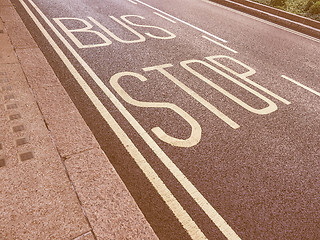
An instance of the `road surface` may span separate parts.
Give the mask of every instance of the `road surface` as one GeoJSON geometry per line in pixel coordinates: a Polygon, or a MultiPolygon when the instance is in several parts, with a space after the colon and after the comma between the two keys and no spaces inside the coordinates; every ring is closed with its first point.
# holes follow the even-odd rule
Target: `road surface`
{"type": "Polygon", "coordinates": [[[204,0],[140,0],[66,1],[58,0],[13,0],[20,15],[64,86],[159,238],[166,239],[320,239],[320,123],[320,40],[316,39],[204,0]]]}

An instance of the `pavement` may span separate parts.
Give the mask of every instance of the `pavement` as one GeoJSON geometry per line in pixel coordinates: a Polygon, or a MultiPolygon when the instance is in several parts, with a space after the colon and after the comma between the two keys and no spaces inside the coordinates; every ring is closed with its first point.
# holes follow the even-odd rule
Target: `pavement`
{"type": "Polygon", "coordinates": [[[62,86],[40,50],[27,30],[11,3],[7,0],[0,0],[0,136],[0,239],[6,240],[21,239],[75,239],[80,240],[103,239],[158,239],[94,137],[62,86]]]}
{"type": "Polygon", "coordinates": [[[120,178],[66,92],[9,0],[0,0],[0,183],[0,239],[75,239],[79,240],[100,239],[158,239],[120,178]]]}

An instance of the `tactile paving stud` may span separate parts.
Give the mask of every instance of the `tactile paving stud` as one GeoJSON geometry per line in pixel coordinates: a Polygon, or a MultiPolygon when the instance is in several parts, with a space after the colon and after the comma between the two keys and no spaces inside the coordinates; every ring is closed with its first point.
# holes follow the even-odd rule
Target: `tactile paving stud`
{"type": "Polygon", "coordinates": [[[5,159],[0,159],[0,167],[4,167],[5,165],[5,159]]]}
{"type": "Polygon", "coordinates": [[[5,101],[14,99],[16,97],[12,94],[4,96],[4,99],[5,101]]]}
{"type": "Polygon", "coordinates": [[[7,110],[16,109],[18,107],[17,104],[10,104],[6,105],[7,110]]]}
{"type": "Polygon", "coordinates": [[[28,152],[18,155],[20,156],[20,160],[23,161],[29,160],[33,158],[34,157],[33,152],[28,152]]]}
{"type": "Polygon", "coordinates": [[[12,127],[14,133],[15,132],[19,132],[25,130],[24,125],[20,125],[12,127]]]}
{"type": "Polygon", "coordinates": [[[0,142],[0,150],[4,149],[3,148],[2,144],[0,142]]]}
{"type": "Polygon", "coordinates": [[[1,79],[0,78],[0,83],[8,83],[9,81],[9,79],[5,78],[1,79]]]}
{"type": "Polygon", "coordinates": [[[12,87],[10,86],[6,86],[2,87],[2,90],[5,91],[11,91],[12,89],[12,87]]]}
{"type": "Polygon", "coordinates": [[[28,140],[25,138],[19,138],[21,139],[17,139],[16,142],[16,146],[20,146],[28,143],[28,140]]]}
{"type": "Polygon", "coordinates": [[[21,115],[19,114],[11,114],[13,115],[9,115],[9,119],[12,121],[13,120],[20,119],[21,117],[21,115]]]}
{"type": "Polygon", "coordinates": [[[2,30],[0,30],[0,33],[4,33],[4,31],[2,30]]]}

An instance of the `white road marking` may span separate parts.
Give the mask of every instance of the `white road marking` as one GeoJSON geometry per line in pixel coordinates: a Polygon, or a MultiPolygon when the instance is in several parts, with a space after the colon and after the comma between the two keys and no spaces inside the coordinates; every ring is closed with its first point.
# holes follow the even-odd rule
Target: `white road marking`
{"type": "MultiPolygon", "coordinates": [[[[134,144],[101,102],[86,82],[78,72],[63,52],[51,37],[23,0],[19,0],[25,9],[51,45],[77,81],[86,94],[90,99],[99,112],[120,140],[123,145],[132,157],[154,187],[180,222],[191,237],[191,238],[196,240],[199,239],[203,240],[207,239],[200,229],[183,208],[167,187],[152,168],[134,144]]],[[[50,25],[56,34],[61,35],[41,11],[31,0],[27,0],[36,10],[46,22],[46,23],[50,25]]],[[[75,51],[69,48],[70,51],[75,52],[75,51]]],[[[64,43],[66,41],[61,38],[64,43]]]]}
{"type": "Polygon", "coordinates": [[[111,40],[109,39],[101,33],[97,31],[92,30],[93,26],[88,22],[83,19],[77,18],[53,18],[53,19],[56,23],[68,36],[76,45],[79,48],[89,48],[107,46],[111,44],[112,44],[111,40]],[[89,44],[85,45],[79,41],[77,37],[74,34],[74,32],[81,33],[87,32],[92,34],[96,34],[98,37],[104,41],[103,43],[95,44],[89,44]],[[62,20],[68,20],[79,21],[85,25],[86,25],[86,27],[77,29],[68,29],[62,22],[62,20]]]}
{"type": "Polygon", "coordinates": [[[316,38],[310,36],[299,32],[282,26],[268,21],[251,15],[234,9],[218,4],[213,2],[209,0],[200,0],[202,1],[209,4],[225,9],[236,13],[247,17],[255,20],[269,25],[286,31],[294,34],[305,38],[316,42],[320,43],[320,40],[316,38]]]}
{"type": "MultiPolygon", "coordinates": [[[[215,89],[241,106],[247,110],[253,113],[262,115],[269,114],[277,110],[278,109],[276,104],[272,101],[263,95],[248,86],[222,71],[212,65],[211,65],[206,62],[198,60],[188,60],[180,63],[181,66],[194,75],[198,78],[205,82],[210,86],[215,89]],[[268,106],[264,108],[260,109],[256,109],[256,108],[250,106],[235,96],[218,85],[211,80],[207,78],[193,69],[189,66],[187,65],[191,63],[199,63],[203,65],[216,72],[225,78],[231,81],[249,92],[259,98],[263,101],[267,103],[268,106]]],[[[205,58],[209,60],[210,60],[210,57],[205,58]]]]}
{"type": "Polygon", "coordinates": [[[149,5],[139,0],[135,0],[138,2],[150,8],[159,12],[168,16],[193,28],[214,38],[226,43],[227,41],[221,38],[206,31],[191,24],[185,21],[171,15],[163,11],[149,5]]]}
{"type": "Polygon", "coordinates": [[[153,38],[160,39],[172,39],[176,37],[176,35],[163,28],[149,25],[144,25],[135,23],[128,19],[129,18],[134,18],[145,19],[144,17],[137,15],[124,15],[120,17],[122,20],[131,25],[146,28],[152,28],[160,30],[169,35],[167,36],[157,36],[148,32],[145,33],[145,35],[146,35],[153,38]]]}
{"type": "Polygon", "coordinates": [[[172,75],[167,71],[166,72],[165,68],[174,66],[170,64],[164,64],[166,65],[155,66],[151,67],[143,68],[144,71],[150,71],[157,70],[179,87],[191,96],[210,111],[234,129],[236,129],[240,127],[240,125],[235,122],[223,113],[210,103],[180,81],[172,75]]]}
{"type": "Polygon", "coordinates": [[[295,84],[307,90],[316,95],[320,97],[320,93],[300,83],[284,75],[281,76],[281,77],[286,79],[295,84]]]}
{"type": "Polygon", "coordinates": [[[217,65],[227,71],[236,76],[237,76],[248,83],[263,91],[271,96],[287,105],[292,104],[289,101],[279,96],[266,88],[255,82],[247,78],[250,76],[251,76],[257,72],[252,68],[241,62],[240,61],[228,56],[219,55],[221,56],[216,56],[206,57],[206,59],[217,65]],[[223,58],[231,60],[236,63],[249,70],[247,71],[249,72],[239,73],[237,72],[224,65],[216,60],[220,58],[223,58]]]}
{"type": "Polygon", "coordinates": [[[126,0],[134,4],[138,4],[137,3],[131,0],[126,0]]]}
{"type": "MultiPolygon", "coordinates": [[[[51,37],[23,0],[19,0],[36,24],[70,70],[77,77],[76,79],[85,92],[95,105],[101,114],[122,142],[122,143],[145,174],[167,204],[173,212],[191,237],[196,240],[206,239],[203,233],[180,204],[174,197],[144,158],[132,142],[107,110],[86,83],[51,37]],[[168,192],[172,195],[164,195],[162,191],[168,192]]],[[[168,169],[194,200],[227,238],[230,240],[240,240],[240,238],[220,215],[181,171],[163,151],[135,119],[131,115],[94,72],[53,25],[32,0],[28,1],[74,56],[97,84],[139,134],[168,169]]]]}
{"type": "Polygon", "coordinates": [[[119,79],[123,77],[129,76],[134,77],[138,79],[143,82],[148,80],[147,78],[140,74],[132,72],[120,72],[110,77],[110,83],[114,90],[121,96],[123,100],[132,105],[144,108],[163,108],[170,109],[180,116],[182,118],[190,125],[191,129],[191,133],[189,138],[185,139],[176,138],[169,135],[159,127],[153,127],[151,130],[158,138],[167,143],[173,146],[182,147],[191,147],[196,145],[200,142],[202,130],[200,125],[195,119],[182,109],[176,105],[172,103],[164,102],[150,102],[141,101],[134,99],[123,89],[119,83],[119,79]]]}
{"type": "Polygon", "coordinates": [[[155,14],[173,23],[177,23],[171,19],[168,18],[162,15],[157,12],[152,12],[155,14]]]}
{"type": "Polygon", "coordinates": [[[215,41],[214,40],[207,37],[208,36],[203,35],[202,37],[214,43],[219,46],[224,48],[234,53],[238,53],[238,52],[220,43],[215,41]]]}

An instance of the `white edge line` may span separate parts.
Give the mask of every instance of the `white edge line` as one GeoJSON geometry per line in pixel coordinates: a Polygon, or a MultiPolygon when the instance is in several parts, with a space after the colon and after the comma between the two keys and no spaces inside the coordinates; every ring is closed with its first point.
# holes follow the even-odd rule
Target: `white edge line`
{"type": "Polygon", "coordinates": [[[300,83],[284,75],[281,75],[281,77],[286,79],[295,84],[307,90],[316,95],[320,97],[320,93],[300,83]]]}
{"type": "Polygon", "coordinates": [[[212,39],[208,38],[208,37],[203,35],[202,37],[212,42],[221,47],[225,48],[225,49],[230,51],[234,53],[238,53],[238,52],[220,43],[215,41],[212,39]]]}
{"type": "MultiPolygon", "coordinates": [[[[199,191],[172,161],[162,150],[131,114],[126,109],[87,64],[53,25],[41,11],[33,2],[32,0],[28,0],[31,5],[33,6],[43,19],[50,27],[89,74],[96,83],[104,92],[118,109],[135,129],[147,144],[159,158],[162,162],[199,206],[207,215],[211,220],[229,240],[240,240],[239,237],[221,216],[204,197],[199,191]]],[[[184,215],[188,216],[189,224],[192,225],[199,236],[193,239],[206,239],[202,232],[189,216],[186,211],[184,215]]],[[[191,225],[185,224],[185,219],[181,218],[178,218],[186,230],[191,225]]],[[[43,29],[51,39],[56,47],[59,48],[52,39],[37,19],[33,15],[43,29]]],[[[23,0],[19,0],[23,5],[27,7],[23,0]]],[[[135,147],[129,138],[127,139],[130,140],[130,145],[135,147]]],[[[125,134],[116,122],[115,122],[121,131],[125,134]]],[[[85,82],[81,83],[89,87],[85,82]]],[[[91,93],[96,97],[91,89],[90,95],[91,93]]],[[[106,113],[107,109],[102,105],[106,113]]],[[[66,55],[60,50],[64,57],[66,55]]],[[[77,70],[71,65],[75,71],[77,70]]],[[[187,233],[191,234],[194,232],[189,232],[187,233]]],[[[66,60],[71,64],[67,58],[66,60]]],[[[33,14],[30,9],[28,10],[33,14]]],[[[181,205],[177,202],[182,209],[181,205]]],[[[142,159],[144,157],[139,153],[141,155],[142,159]]],[[[128,150],[129,148],[125,146],[128,150]]],[[[100,103],[99,99],[97,99],[100,103]]]]}
{"type": "MultiPolygon", "coordinates": [[[[62,51],[54,41],[45,29],[26,4],[21,0],[19,0],[30,16],[52,46],[86,94],[95,106],[101,115],[112,129],[120,140],[121,142],[140,168],[157,191],[166,203],[188,233],[193,239],[207,239],[199,228],[189,215],[183,208],[154,170],[139,151],[127,135],[121,128],[90,87],[85,81],[62,51]]],[[[52,25],[38,7],[30,0],[28,0],[30,3],[47,23],[47,24],[52,25]]],[[[57,31],[53,25],[53,32],[57,31]]]]}
{"type": "Polygon", "coordinates": [[[157,12],[152,12],[155,14],[173,23],[177,23],[171,19],[168,18],[162,15],[157,12]]]}
{"type": "Polygon", "coordinates": [[[78,237],[77,237],[74,239],[72,240],[80,240],[84,238],[84,237],[89,235],[93,233],[90,231],[86,233],[78,237]]]}
{"type": "Polygon", "coordinates": [[[134,4],[138,4],[137,3],[131,0],[126,0],[134,4]]]}
{"type": "Polygon", "coordinates": [[[316,42],[320,43],[320,40],[318,39],[294,30],[288,28],[274,23],[268,21],[251,15],[240,11],[232,8],[227,7],[211,1],[209,0],[200,0],[202,1],[209,4],[225,9],[236,13],[247,17],[255,20],[266,24],[280,29],[286,31],[313,41],[316,42]]]}
{"type": "Polygon", "coordinates": [[[212,37],[225,43],[227,42],[227,41],[221,38],[206,31],[191,24],[185,21],[171,15],[163,11],[149,5],[139,0],[135,0],[138,2],[148,7],[161,13],[171,17],[172,18],[189,26],[195,29],[212,37]]]}

